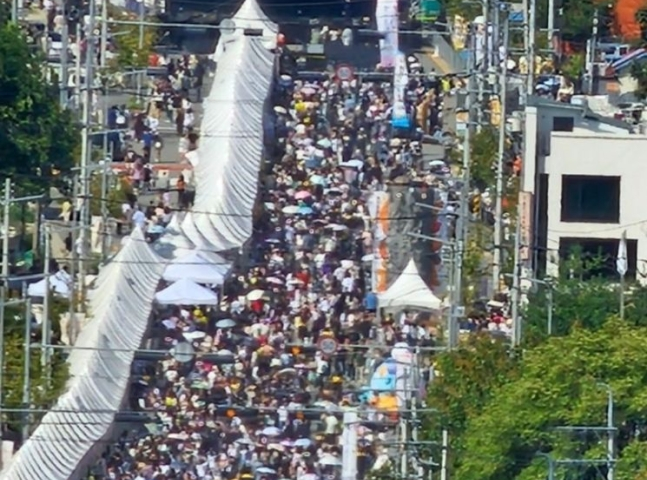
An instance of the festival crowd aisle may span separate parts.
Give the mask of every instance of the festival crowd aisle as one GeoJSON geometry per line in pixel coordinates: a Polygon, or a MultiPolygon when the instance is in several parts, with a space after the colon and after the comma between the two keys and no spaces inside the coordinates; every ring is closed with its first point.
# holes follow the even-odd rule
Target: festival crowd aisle
{"type": "MultiPolygon", "coordinates": [[[[154,413],[157,420],[143,428],[127,428],[116,445],[106,453],[96,476],[125,480],[340,479],[342,462],[343,412],[351,407],[359,409],[357,478],[364,479],[373,467],[387,462],[387,438],[398,416],[396,392],[376,394],[368,387],[373,375],[402,344],[427,346],[433,344],[432,332],[413,323],[413,315],[376,317],[377,299],[371,291],[370,267],[373,238],[367,202],[372,190],[383,188],[388,179],[405,174],[424,176],[416,170],[419,157],[415,143],[422,132],[394,141],[390,125],[390,84],[361,82],[303,81],[282,75],[275,108],[278,143],[274,164],[265,172],[261,189],[263,212],[257,216],[252,246],[232,273],[222,258],[215,265],[228,280],[204,287],[182,279],[157,295],[182,284],[188,296],[202,296],[204,301],[174,302],[159,309],[148,348],[173,352],[161,361],[135,361],[131,409],[154,413]],[[324,354],[326,341],[338,348],[334,354],[324,354]]],[[[413,105],[426,101],[429,85],[414,79],[409,89],[413,105]]],[[[206,254],[213,264],[215,254],[195,252],[195,260],[206,254]]]]}
{"type": "Polygon", "coordinates": [[[124,204],[122,223],[143,227],[152,241],[158,238],[168,223],[172,212],[186,209],[192,202],[192,164],[198,145],[199,135],[196,130],[196,110],[202,100],[203,80],[209,68],[205,60],[187,55],[177,59],[166,59],[158,56],[153,63],[162,73],[151,79],[145,97],[147,106],[144,111],[131,111],[124,105],[113,105],[107,112],[107,128],[115,131],[109,135],[110,148],[117,163],[113,163],[113,169],[132,186],[134,193],[130,201],[124,204]]]}
{"type": "Polygon", "coordinates": [[[198,135],[196,131],[196,105],[201,103],[204,80],[210,68],[206,59],[199,58],[194,55],[185,55],[180,58],[167,58],[160,56],[155,56],[151,70],[157,74],[150,78],[143,94],[145,108],[139,110],[123,105],[111,105],[107,112],[106,125],[109,130],[117,130],[108,137],[114,160],[126,162],[133,181],[138,182],[145,181],[147,166],[151,167],[156,163],[189,162],[185,157],[186,153],[197,148],[198,135]],[[172,143],[175,148],[165,148],[165,138],[178,137],[172,143]]]}

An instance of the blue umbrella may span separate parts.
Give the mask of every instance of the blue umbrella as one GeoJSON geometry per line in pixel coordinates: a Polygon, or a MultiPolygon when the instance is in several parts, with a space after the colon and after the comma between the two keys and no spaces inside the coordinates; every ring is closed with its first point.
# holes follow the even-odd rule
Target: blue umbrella
{"type": "Polygon", "coordinates": [[[322,176],[318,175],[314,175],[310,177],[309,181],[314,185],[320,185],[324,186],[326,183],[326,179],[322,176]]]}
{"type": "Polygon", "coordinates": [[[216,322],[215,326],[222,329],[231,328],[235,326],[236,326],[236,322],[232,319],[223,319],[216,322]]]}
{"type": "Polygon", "coordinates": [[[151,226],[148,229],[148,233],[151,234],[160,234],[164,232],[165,230],[165,228],[163,226],[156,224],[151,226]]]}
{"type": "Polygon", "coordinates": [[[297,212],[298,215],[310,215],[314,212],[312,208],[304,205],[302,206],[300,206],[297,212]]]}
{"type": "Polygon", "coordinates": [[[325,138],[320,140],[317,143],[318,146],[325,149],[326,148],[330,148],[332,145],[332,143],[330,139],[325,138]]]}

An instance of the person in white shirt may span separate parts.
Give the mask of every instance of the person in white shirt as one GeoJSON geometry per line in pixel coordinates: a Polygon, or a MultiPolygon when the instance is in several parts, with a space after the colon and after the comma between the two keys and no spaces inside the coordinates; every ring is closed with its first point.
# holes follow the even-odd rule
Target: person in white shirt
{"type": "Polygon", "coordinates": [[[146,217],[144,213],[144,212],[139,209],[136,209],[132,216],[132,221],[134,225],[135,226],[143,229],[146,223],[146,217]]]}

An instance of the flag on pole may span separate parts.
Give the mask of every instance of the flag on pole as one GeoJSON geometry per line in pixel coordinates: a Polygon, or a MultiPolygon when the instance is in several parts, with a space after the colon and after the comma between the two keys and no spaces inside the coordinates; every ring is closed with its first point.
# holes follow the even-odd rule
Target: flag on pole
{"type": "Polygon", "coordinates": [[[616,261],[616,268],[618,273],[622,278],[626,275],[628,268],[627,252],[626,237],[626,231],[623,231],[621,238],[619,242],[618,251],[616,261]]]}

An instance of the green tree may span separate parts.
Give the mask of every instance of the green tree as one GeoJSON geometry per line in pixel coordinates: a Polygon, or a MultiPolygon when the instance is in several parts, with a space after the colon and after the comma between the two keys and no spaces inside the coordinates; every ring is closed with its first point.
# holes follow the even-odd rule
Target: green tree
{"type": "MultiPolygon", "coordinates": [[[[148,66],[149,56],[153,50],[158,38],[158,32],[157,28],[149,26],[140,27],[136,25],[132,25],[116,24],[112,30],[112,32],[115,43],[117,54],[112,65],[114,69],[142,68],[148,66]],[[140,48],[140,35],[142,42],[140,48]]],[[[109,17],[129,21],[138,21],[138,16],[119,8],[111,6],[109,12],[109,17]]],[[[154,22],[155,18],[146,18],[146,22],[154,22]]]]}
{"type": "MultiPolygon", "coordinates": [[[[569,336],[558,337],[525,352],[519,367],[519,375],[495,389],[482,409],[470,419],[460,442],[463,447],[455,464],[454,478],[461,480],[494,480],[507,479],[540,480],[546,477],[546,460],[536,457],[537,452],[549,452],[556,458],[603,458],[605,445],[598,434],[572,435],[560,432],[556,427],[567,425],[605,425],[607,394],[598,382],[608,384],[614,392],[618,458],[616,479],[629,480],[645,474],[647,463],[645,439],[647,411],[647,377],[644,372],[647,352],[643,345],[647,329],[611,319],[597,330],[574,329],[569,336]]],[[[577,470],[568,468],[568,479],[592,479],[591,469],[577,470]]]]}
{"type": "Polygon", "coordinates": [[[428,415],[426,432],[437,432],[442,428],[447,428],[454,441],[452,447],[457,450],[461,438],[469,420],[479,414],[497,388],[515,378],[517,374],[517,362],[510,354],[505,341],[493,340],[490,335],[483,335],[472,337],[457,350],[439,354],[436,359],[434,381],[429,385],[427,404],[439,412],[428,415]]]}
{"type": "MultiPolygon", "coordinates": [[[[114,218],[121,218],[122,214],[121,210],[123,203],[128,201],[129,195],[133,193],[132,186],[123,178],[117,178],[112,185],[110,183],[106,198],[107,206],[109,215],[114,218]]],[[[91,195],[91,215],[102,215],[102,201],[101,174],[93,175],[90,187],[91,195]]]]}
{"type": "Polygon", "coordinates": [[[495,181],[495,167],[498,154],[498,133],[496,129],[489,125],[485,125],[481,130],[474,135],[471,144],[471,156],[470,173],[473,184],[481,190],[493,185],[495,181]]]}
{"type": "MultiPolygon", "coordinates": [[[[602,327],[610,316],[619,315],[619,292],[617,286],[602,278],[595,278],[585,281],[574,279],[559,279],[530,293],[528,303],[523,312],[524,324],[524,337],[527,344],[536,344],[546,339],[548,326],[548,313],[551,306],[547,290],[552,290],[552,334],[559,336],[567,335],[577,326],[591,330],[596,330],[602,327]]],[[[625,304],[625,321],[632,325],[643,326],[647,325],[647,288],[634,286],[626,293],[625,304]]]]}
{"type": "MultiPolygon", "coordinates": [[[[24,312],[21,307],[7,307],[5,313],[5,329],[3,340],[5,351],[5,368],[3,374],[3,408],[8,409],[22,409],[26,407],[23,403],[23,392],[25,365],[25,331],[24,312]]],[[[60,352],[55,352],[51,360],[49,367],[45,368],[41,365],[41,351],[37,349],[31,349],[30,376],[30,407],[34,409],[47,409],[51,407],[59,396],[63,393],[68,377],[68,369],[64,359],[60,352]],[[46,372],[51,372],[49,379],[46,372]]],[[[55,300],[52,305],[53,335],[54,339],[59,337],[60,331],[59,315],[63,309],[68,307],[64,301],[55,300]]],[[[17,431],[26,418],[23,414],[10,412],[4,415],[3,420],[13,429],[17,431]]],[[[43,414],[38,413],[29,417],[29,424],[32,429],[36,427],[43,414]]]]}
{"type": "Polygon", "coordinates": [[[635,79],[636,83],[636,89],[634,93],[639,100],[643,100],[647,99],[647,65],[642,62],[634,62],[631,66],[631,76],[635,79]]]}
{"type": "Polygon", "coordinates": [[[24,191],[40,192],[43,188],[52,184],[52,177],[55,171],[68,170],[74,163],[73,152],[80,139],[78,129],[74,123],[70,113],[61,109],[58,102],[58,98],[43,78],[42,60],[30,49],[18,26],[11,24],[0,25],[0,110],[0,150],[3,156],[3,174],[13,176],[24,191]]]}

